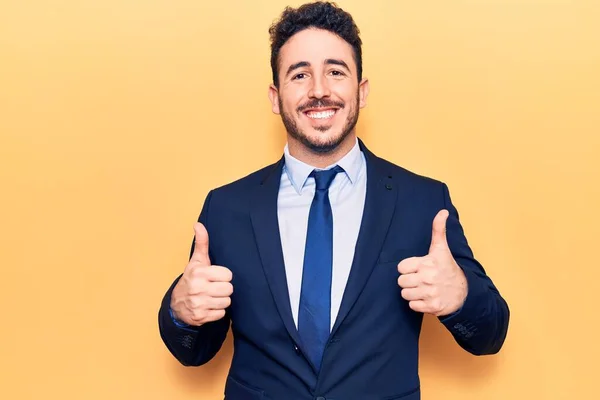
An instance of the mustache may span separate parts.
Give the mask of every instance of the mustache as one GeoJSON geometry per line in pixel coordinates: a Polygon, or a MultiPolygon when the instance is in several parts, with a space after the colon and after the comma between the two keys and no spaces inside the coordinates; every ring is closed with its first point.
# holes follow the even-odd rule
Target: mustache
{"type": "Polygon", "coordinates": [[[346,105],[342,102],[326,99],[315,99],[311,100],[297,108],[297,112],[302,112],[308,109],[315,108],[323,108],[334,107],[342,109],[346,105]]]}

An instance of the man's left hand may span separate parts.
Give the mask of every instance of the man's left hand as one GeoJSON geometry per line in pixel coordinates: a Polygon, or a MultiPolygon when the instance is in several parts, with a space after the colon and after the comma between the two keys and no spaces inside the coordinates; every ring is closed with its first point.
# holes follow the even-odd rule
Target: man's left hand
{"type": "Polygon", "coordinates": [[[464,273],[452,256],[446,237],[446,222],[449,215],[448,210],[441,210],[433,220],[431,244],[428,255],[421,257],[413,257],[402,260],[398,265],[399,276],[398,284],[402,289],[401,296],[408,301],[411,309],[418,312],[433,314],[439,317],[450,314],[460,309],[464,303],[467,293],[467,283],[464,273]]]}

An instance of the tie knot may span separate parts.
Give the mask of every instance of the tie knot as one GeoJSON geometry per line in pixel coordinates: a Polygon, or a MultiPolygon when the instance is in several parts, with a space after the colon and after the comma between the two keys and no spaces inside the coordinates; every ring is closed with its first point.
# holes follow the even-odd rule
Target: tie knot
{"type": "Polygon", "coordinates": [[[314,177],[316,186],[316,190],[328,190],[335,177],[338,173],[343,172],[342,168],[336,165],[335,167],[328,170],[322,170],[318,171],[314,169],[310,175],[314,177]]]}

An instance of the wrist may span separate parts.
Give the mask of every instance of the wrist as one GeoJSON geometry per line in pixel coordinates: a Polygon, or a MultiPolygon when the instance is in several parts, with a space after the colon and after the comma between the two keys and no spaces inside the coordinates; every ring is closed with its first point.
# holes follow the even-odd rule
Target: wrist
{"type": "Polygon", "coordinates": [[[169,307],[169,313],[173,323],[179,327],[188,327],[189,325],[177,317],[176,313],[175,313],[171,307],[169,307]]]}

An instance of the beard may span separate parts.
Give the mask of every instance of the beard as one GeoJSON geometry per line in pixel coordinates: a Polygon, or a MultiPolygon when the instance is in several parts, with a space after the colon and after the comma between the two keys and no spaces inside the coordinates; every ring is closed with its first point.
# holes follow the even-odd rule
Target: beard
{"type": "MultiPolygon", "coordinates": [[[[337,148],[350,134],[354,129],[357,123],[359,115],[359,93],[357,92],[355,103],[350,106],[348,116],[340,133],[332,135],[327,141],[319,141],[313,138],[299,128],[291,114],[284,109],[281,97],[279,99],[279,105],[281,112],[282,121],[289,135],[293,138],[300,142],[311,151],[322,154],[331,152],[337,148]]],[[[344,102],[337,102],[326,99],[314,99],[298,107],[295,111],[299,114],[305,110],[310,108],[331,107],[337,107],[338,111],[345,108],[344,102]]],[[[317,131],[325,132],[331,128],[331,125],[315,127],[317,131]]]]}

